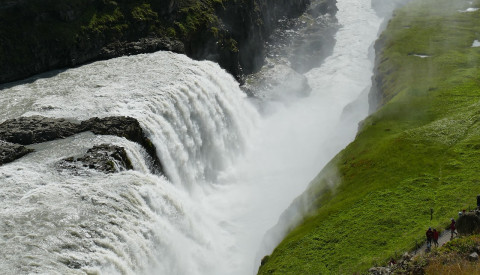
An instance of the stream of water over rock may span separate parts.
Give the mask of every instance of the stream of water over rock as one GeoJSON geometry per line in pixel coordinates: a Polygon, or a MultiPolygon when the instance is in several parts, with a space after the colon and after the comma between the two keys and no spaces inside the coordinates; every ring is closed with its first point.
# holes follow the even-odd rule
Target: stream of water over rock
{"type": "Polygon", "coordinates": [[[269,253],[276,243],[260,248],[264,235],[277,221],[279,216],[331,158],[354,138],[358,123],[368,112],[367,98],[373,66],[372,44],[376,38],[381,21],[373,11],[369,0],[338,0],[338,19],[340,25],[333,54],[319,67],[305,73],[312,90],[310,96],[287,102],[264,102],[267,112],[260,115],[233,78],[214,63],[193,61],[184,56],[166,52],[118,58],[39,76],[17,84],[3,87],[0,93],[0,121],[21,116],[39,115],[66,118],[75,121],[115,115],[131,116],[138,120],[154,144],[165,171],[165,177],[149,173],[147,154],[142,147],[123,138],[82,133],[66,139],[34,145],[35,152],[0,168],[0,269],[7,274],[41,273],[62,274],[251,274],[256,272],[263,252],[269,253]],[[106,174],[88,169],[74,173],[57,167],[62,158],[83,154],[88,149],[103,142],[125,147],[135,170],[106,174]]]}

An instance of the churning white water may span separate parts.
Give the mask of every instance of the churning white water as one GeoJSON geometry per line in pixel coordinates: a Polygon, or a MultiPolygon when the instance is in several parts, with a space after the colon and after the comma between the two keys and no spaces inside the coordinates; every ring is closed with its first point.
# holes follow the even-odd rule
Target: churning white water
{"type": "Polygon", "coordinates": [[[62,140],[35,145],[36,152],[0,168],[0,270],[12,274],[30,273],[67,274],[255,274],[262,252],[269,253],[275,243],[260,249],[263,236],[276,222],[282,212],[329,160],[354,137],[358,122],[368,113],[367,97],[373,65],[369,49],[376,37],[381,21],[371,9],[369,0],[339,0],[337,17],[342,27],[336,35],[337,43],[333,53],[322,66],[307,73],[312,92],[311,96],[292,102],[271,104],[271,114],[262,118],[248,101],[232,77],[211,62],[197,62],[180,55],[164,52],[113,59],[39,77],[0,91],[0,120],[36,114],[80,120],[96,116],[124,115],[137,118],[156,147],[168,178],[149,173],[146,152],[138,145],[122,138],[84,133],[62,140]],[[125,147],[136,169],[113,174],[105,174],[87,169],[81,173],[58,169],[56,164],[63,158],[81,154],[95,144],[109,143],[125,147]]]}
{"type": "Polygon", "coordinates": [[[234,242],[233,236],[228,235],[211,210],[211,206],[203,207],[201,193],[219,188],[214,185],[218,172],[229,166],[237,154],[245,150],[246,138],[258,116],[232,77],[211,62],[196,62],[184,56],[166,52],[121,58],[96,63],[34,79],[26,83],[3,89],[1,100],[1,118],[6,119],[19,116],[40,115],[82,120],[95,116],[127,115],[137,118],[156,147],[169,181],[160,176],[149,174],[144,150],[138,145],[117,137],[97,136],[85,133],[63,140],[36,145],[37,151],[13,163],[0,167],[0,195],[2,202],[0,213],[1,245],[0,270],[16,273],[44,272],[51,273],[94,272],[136,274],[205,274],[220,272],[226,268],[217,262],[230,251],[229,242],[234,242]],[[135,167],[135,171],[126,171],[112,175],[88,170],[78,174],[59,169],[57,163],[63,158],[81,154],[95,144],[110,143],[125,147],[135,167]]]}

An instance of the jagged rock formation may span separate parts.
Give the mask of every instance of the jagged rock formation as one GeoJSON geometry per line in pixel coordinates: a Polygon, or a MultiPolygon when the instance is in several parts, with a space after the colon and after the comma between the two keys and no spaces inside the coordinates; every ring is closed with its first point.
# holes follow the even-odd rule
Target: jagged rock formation
{"type": "Polygon", "coordinates": [[[80,123],[71,122],[61,118],[50,118],[39,116],[31,116],[8,120],[0,124],[0,164],[10,162],[32,151],[18,144],[25,145],[44,142],[67,137],[85,131],[90,131],[99,135],[113,135],[123,137],[129,140],[137,143],[143,146],[151,158],[155,172],[162,173],[162,165],[157,155],[155,146],[145,135],[139,123],[136,119],[124,116],[100,118],[95,117],[80,123]]]}
{"type": "MultiPolygon", "coordinates": [[[[198,1],[182,0],[138,1],[82,0],[63,1],[57,0],[43,1],[35,0],[29,1],[13,0],[0,2],[0,83],[21,79],[42,72],[58,68],[75,66],[86,62],[129,54],[145,53],[161,50],[167,50],[186,54],[195,59],[207,59],[215,61],[239,79],[242,75],[259,69],[263,63],[265,54],[264,43],[277,24],[279,19],[300,16],[305,10],[311,0],[240,0],[202,0],[198,1]]],[[[324,0],[326,8],[320,9],[325,12],[334,10],[335,0],[324,0]]]]}
{"type": "Polygon", "coordinates": [[[83,156],[77,157],[70,157],[61,161],[58,166],[63,169],[68,169],[76,172],[83,167],[84,168],[94,169],[106,173],[113,173],[133,169],[132,164],[126,153],[125,148],[118,146],[107,144],[102,144],[89,149],[83,156]]]}
{"type": "Polygon", "coordinates": [[[157,155],[155,146],[153,144],[145,135],[138,121],[134,118],[122,116],[114,117],[99,118],[95,117],[81,123],[80,128],[84,131],[89,131],[99,135],[113,135],[123,137],[129,140],[137,143],[141,145],[145,148],[158,172],[162,173],[163,169],[160,161],[157,155]]]}
{"type": "Polygon", "coordinates": [[[2,165],[13,161],[33,151],[33,150],[29,149],[24,146],[17,144],[7,142],[0,140],[0,165],[2,165]]]}
{"type": "Polygon", "coordinates": [[[64,119],[49,118],[40,116],[32,116],[30,117],[23,117],[8,120],[0,124],[0,140],[25,145],[44,142],[67,137],[75,134],[81,131],[77,124],[67,121],[64,119]]]}

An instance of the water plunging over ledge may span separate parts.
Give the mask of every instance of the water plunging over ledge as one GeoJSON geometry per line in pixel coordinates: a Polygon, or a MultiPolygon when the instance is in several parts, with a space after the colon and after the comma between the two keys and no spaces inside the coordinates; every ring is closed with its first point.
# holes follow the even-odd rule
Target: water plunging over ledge
{"type": "MultiPolygon", "coordinates": [[[[119,58],[95,63],[30,80],[26,83],[2,89],[0,99],[1,121],[19,116],[40,115],[82,120],[95,116],[125,115],[137,118],[155,145],[169,180],[148,172],[144,150],[140,146],[122,138],[84,133],[66,139],[35,145],[36,152],[0,168],[0,246],[0,269],[20,273],[42,273],[171,274],[251,274],[256,272],[260,258],[256,255],[265,232],[275,225],[281,213],[330,159],[354,138],[358,122],[368,113],[367,97],[373,66],[373,58],[370,47],[376,38],[381,21],[370,8],[370,1],[339,0],[337,17],[341,27],[336,36],[337,42],[333,53],[321,66],[306,73],[312,92],[310,96],[291,102],[268,103],[269,114],[261,117],[231,77],[212,62],[197,62],[180,55],[165,52],[119,58]],[[56,169],[56,163],[63,158],[83,153],[92,145],[110,143],[125,147],[136,169],[114,174],[105,174],[87,169],[79,175],[56,169]]],[[[269,252],[276,243],[260,251],[269,252]]]]}

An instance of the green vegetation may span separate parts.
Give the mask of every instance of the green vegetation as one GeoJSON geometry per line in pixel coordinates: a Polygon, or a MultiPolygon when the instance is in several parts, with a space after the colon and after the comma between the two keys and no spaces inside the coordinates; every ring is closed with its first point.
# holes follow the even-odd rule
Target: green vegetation
{"type": "Polygon", "coordinates": [[[446,274],[465,275],[480,274],[480,263],[477,261],[473,261],[469,259],[469,255],[474,252],[479,252],[480,240],[480,235],[473,235],[471,236],[463,237],[449,242],[439,249],[435,249],[430,253],[416,259],[415,264],[423,270],[427,274],[446,274]]]}
{"type": "MultiPolygon", "coordinates": [[[[260,268],[259,274],[351,274],[357,271],[363,272],[373,265],[386,263],[391,256],[413,249],[417,242],[423,242],[425,230],[430,226],[442,229],[459,210],[474,205],[475,197],[480,191],[480,82],[480,48],[471,48],[473,41],[480,38],[480,11],[460,13],[469,6],[467,1],[435,0],[417,0],[398,10],[379,40],[383,49],[379,52],[377,68],[381,80],[382,105],[378,111],[366,119],[355,140],[332,160],[312,183],[303,196],[311,205],[307,216],[300,225],[291,231],[260,268]],[[435,212],[430,221],[430,208],[435,212]],[[414,54],[430,56],[422,59],[414,54]]],[[[480,7],[480,0],[474,0],[473,6],[480,7]]]]}

